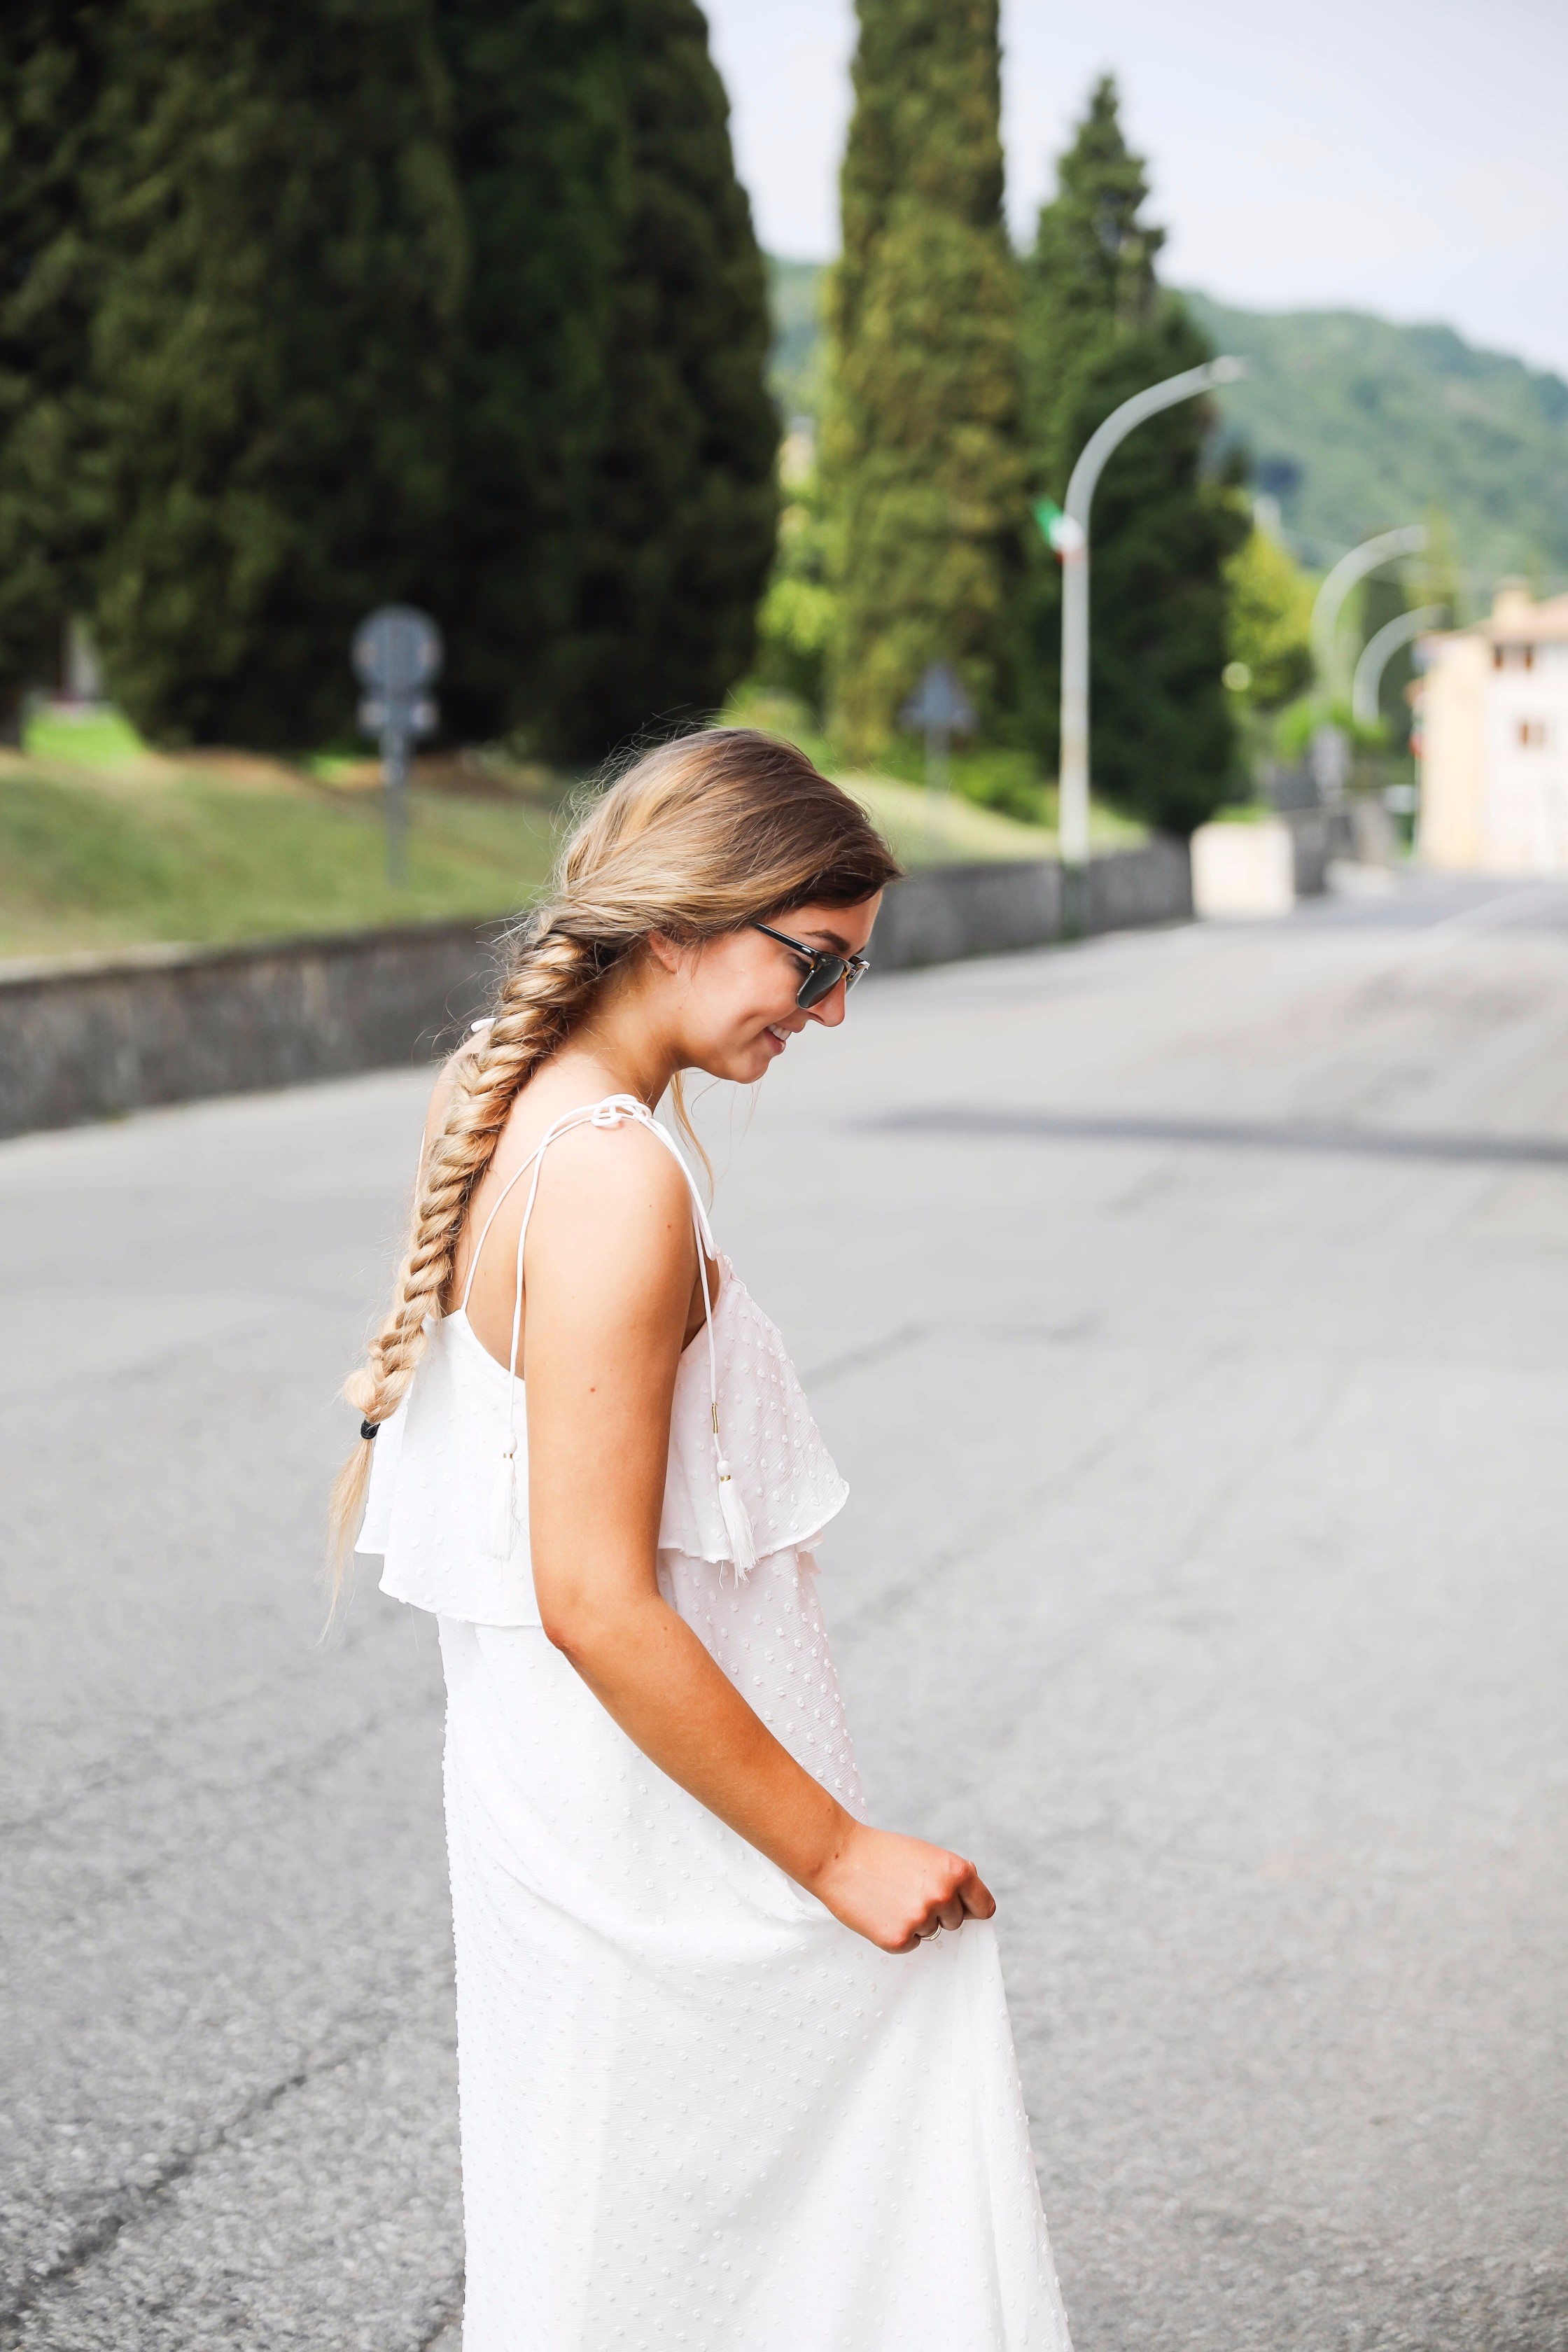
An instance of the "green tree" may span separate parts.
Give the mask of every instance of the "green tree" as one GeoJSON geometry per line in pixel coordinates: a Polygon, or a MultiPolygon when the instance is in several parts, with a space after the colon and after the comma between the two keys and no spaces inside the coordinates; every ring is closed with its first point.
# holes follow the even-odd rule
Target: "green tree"
{"type": "Polygon", "coordinates": [[[1279,541],[1262,528],[1253,527],[1224,565],[1227,594],[1226,648],[1230,663],[1247,670],[1247,679],[1235,678],[1233,689],[1245,697],[1249,707],[1270,711],[1290,701],[1310,683],[1313,667],[1310,635],[1315,585],[1279,541]]]}
{"type": "Polygon", "coordinates": [[[755,678],[760,685],[787,693],[805,704],[815,724],[822,722],[827,656],[837,634],[838,600],[830,582],[828,538],[810,421],[803,419],[784,440],[780,469],[784,502],[779,520],[776,560],[759,614],[755,678]]]}
{"type": "MultiPolygon", "coordinates": [[[[1129,813],[1181,834],[1188,833],[1235,791],[1235,731],[1221,676],[1226,660],[1226,562],[1248,530],[1230,477],[1205,478],[1203,458],[1214,418],[1208,402],[1187,401],[1139,425],[1108,463],[1096,493],[1091,527],[1091,764],[1094,787],[1129,813]]],[[[1061,501],[1075,458],[1095,427],[1126,397],[1213,354],[1179,300],[1159,288],[1154,266],[1164,235],[1141,218],[1148,191],[1142,161],[1128,151],[1120,125],[1115,85],[1100,81],[1070,151],[1059,162],[1058,194],[1042,208],[1026,279],[1024,338],[1026,429],[1037,491],[1061,501]]],[[[1025,722],[1044,756],[1055,762],[1059,690],[1060,573],[1043,546],[1034,550],[1023,612],[1025,722]]]]}
{"type": "Polygon", "coordinates": [[[993,713],[1006,697],[1010,614],[1022,552],[1024,469],[1019,444],[1018,272],[1003,227],[997,0],[858,0],[859,38],[854,69],[855,110],[841,177],[843,249],[829,291],[829,388],[823,451],[840,608],[833,680],[834,725],[854,755],[873,755],[888,740],[901,702],[933,657],[955,661],[983,711],[993,713]]]}
{"type": "Polygon", "coordinates": [[[84,215],[84,183],[99,125],[102,69],[101,20],[97,10],[76,0],[21,0],[0,15],[0,251],[6,258],[0,300],[0,706],[8,730],[15,727],[18,692],[55,673],[63,620],[81,600],[82,519],[71,492],[95,278],[94,250],[84,215]]]}
{"type": "Polygon", "coordinates": [[[451,92],[450,150],[467,220],[469,262],[453,372],[451,478],[434,561],[433,604],[444,625],[449,650],[440,696],[447,727],[469,740],[534,731],[551,703],[555,665],[573,618],[596,457],[609,422],[607,357],[613,279],[629,198],[624,10],[616,0],[442,0],[435,19],[451,92]]]}
{"type": "Polygon", "coordinates": [[[772,562],[777,511],[777,417],[765,383],[770,332],[763,265],[732,159],[725,92],[709,52],[706,23],[694,0],[623,0],[624,177],[620,184],[617,239],[605,310],[603,423],[585,483],[585,517],[568,627],[552,649],[539,724],[544,748],[592,756],[652,722],[711,712],[750,666],[755,643],[755,611],[772,562]]]}
{"type": "Polygon", "coordinates": [[[297,8],[236,11],[216,0],[129,0],[115,17],[103,168],[93,202],[102,279],[92,334],[90,488],[100,533],[92,619],[111,692],[153,739],[298,746],[342,733],[353,717],[347,645],[355,621],[384,598],[424,594],[433,533],[447,499],[451,334],[461,295],[465,252],[460,210],[446,145],[445,87],[424,0],[304,0],[297,8]]]}

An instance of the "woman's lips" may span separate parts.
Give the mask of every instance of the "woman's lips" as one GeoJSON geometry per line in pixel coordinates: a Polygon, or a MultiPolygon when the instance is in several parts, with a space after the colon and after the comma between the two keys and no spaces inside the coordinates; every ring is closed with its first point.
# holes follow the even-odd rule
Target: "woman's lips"
{"type": "Polygon", "coordinates": [[[788,1033],[769,1024],[763,1033],[773,1041],[777,1051],[782,1053],[788,1041],[788,1033]]]}

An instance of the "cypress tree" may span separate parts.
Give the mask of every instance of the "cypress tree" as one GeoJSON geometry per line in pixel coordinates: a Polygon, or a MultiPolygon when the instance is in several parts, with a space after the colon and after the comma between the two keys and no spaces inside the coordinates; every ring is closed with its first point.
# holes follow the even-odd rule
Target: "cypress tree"
{"type": "MultiPolygon", "coordinates": [[[[1094,790],[1151,823],[1185,835],[1233,793],[1236,758],[1234,729],[1221,675],[1226,659],[1226,560],[1247,535],[1247,514],[1226,479],[1205,478],[1202,457],[1214,420],[1210,403],[1188,400],[1136,427],[1108,463],[1096,491],[1091,521],[1091,770],[1094,790]]],[[[1071,150],[1059,162],[1058,195],[1042,208],[1026,280],[1024,338],[1026,430],[1037,489],[1060,503],[1076,456],[1101,420],[1126,397],[1213,355],[1179,299],[1160,289],[1154,268],[1164,234],[1141,218],[1148,191],[1142,162],[1126,148],[1112,80],[1098,84],[1071,150]]],[[[1035,550],[1025,604],[1024,709],[1031,734],[1049,761],[1057,756],[1061,581],[1053,558],[1035,550]]]]}
{"type": "Polygon", "coordinates": [[[617,0],[441,0],[436,23],[451,92],[451,152],[468,224],[469,267],[453,372],[451,480],[434,560],[434,601],[448,641],[441,702],[448,730],[468,740],[550,729],[540,725],[557,690],[556,667],[573,622],[595,457],[609,423],[606,371],[612,282],[628,198],[623,13],[617,0]]]}
{"type": "Polygon", "coordinates": [[[709,52],[705,20],[694,0],[622,0],[625,162],[605,324],[603,425],[589,472],[574,605],[567,630],[552,653],[540,720],[547,749],[592,756],[651,722],[711,711],[752,663],[756,611],[772,560],[777,513],[777,417],[765,384],[770,331],[763,266],[732,160],[725,92],[709,52]]]}
{"type": "Polygon", "coordinates": [[[1021,554],[1024,474],[1019,447],[1018,273],[1003,227],[997,0],[858,0],[859,38],[854,69],[855,108],[841,177],[843,248],[828,298],[830,377],[823,454],[841,606],[833,682],[834,724],[853,754],[870,756],[887,740],[900,704],[931,659],[953,660],[984,712],[1005,699],[1011,606],[1021,554]]]}
{"type": "Polygon", "coordinates": [[[0,16],[0,699],[8,730],[15,728],[18,691],[54,675],[64,618],[81,602],[82,521],[72,490],[95,275],[95,255],[84,211],[85,184],[99,121],[102,67],[100,15],[79,0],[18,0],[0,16]]]}
{"type": "Polygon", "coordinates": [[[464,736],[527,730],[542,751],[594,755],[663,711],[709,711],[749,665],[776,520],[776,420],[765,384],[769,324],[763,267],[730,151],[726,104],[695,0],[317,0],[237,18],[212,0],[128,0],[116,11],[35,0],[0,36],[0,131],[16,166],[21,121],[37,118],[26,156],[3,192],[16,255],[49,254],[18,298],[0,287],[0,538],[15,594],[0,583],[0,686],[85,602],[116,698],[152,737],[300,746],[342,735],[353,718],[347,638],[371,604],[400,595],[430,604],[446,625],[447,725],[464,736]],[[57,313],[61,415],[50,424],[37,320],[57,313]],[[18,362],[12,322],[20,307],[31,340],[18,362]],[[104,26],[102,75],[82,28],[104,26]]]}
{"type": "Polygon", "coordinates": [[[341,734],[353,719],[348,644],[354,623],[379,601],[425,593],[432,533],[446,498],[450,333],[461,290],[465,241],[446,147],[445,91],[424,0],[302,0],[294,8],[236,10],[216,0],[131,0],[117,14],[107,144],[115,158],[96,200],[103,278],[92,331],[93,478],[102,528],[92,619],[111,691],[151,737],[298,747],[341,734]]]}

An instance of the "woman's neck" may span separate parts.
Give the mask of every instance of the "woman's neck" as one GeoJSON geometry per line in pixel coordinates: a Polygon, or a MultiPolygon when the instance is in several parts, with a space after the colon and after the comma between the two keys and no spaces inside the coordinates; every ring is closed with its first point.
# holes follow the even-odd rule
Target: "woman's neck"
{"type": "Polygon", "coordinates": [[[548,1064],[556,1080],[579,1090],[582,1100],[596,1099],[616,1092],[631,1095],[654,1109],[682,1064],[679,1056],[648,1022],[624,1018],[626,1008],[616,1008],[624,1017],[595,1020],[573,1034],[548,1064]]]}
{"type": "Polygon", "coordinates": [[[608,975],[586,1013],[547,1065],[552,1083],[577,1089],[574,1099],[586,1102],[616,1093],[630,1094],[653,1110],[689,1060],[681,1032],[681,1003],[687,984],[684,977],[666,970],[656,958],[643,954],[608,975]]]}

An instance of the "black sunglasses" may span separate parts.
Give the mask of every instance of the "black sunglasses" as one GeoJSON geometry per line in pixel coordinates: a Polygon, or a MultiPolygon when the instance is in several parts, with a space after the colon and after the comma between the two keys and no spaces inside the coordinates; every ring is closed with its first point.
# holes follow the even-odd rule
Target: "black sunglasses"
{"type": "Polygon", "coordinates": [[[750,926],[784,945],[808,967],[795,1000],[797,1007],[808,1010],[823,1001],[843,979],[851,989],[870,968],[865,957],[816,950],[758,920],[750,926]]]}

